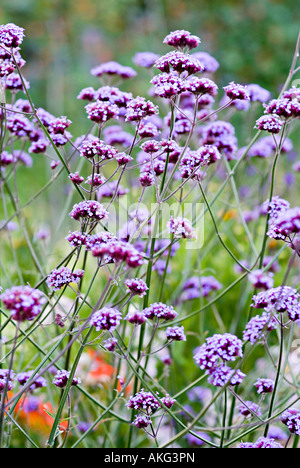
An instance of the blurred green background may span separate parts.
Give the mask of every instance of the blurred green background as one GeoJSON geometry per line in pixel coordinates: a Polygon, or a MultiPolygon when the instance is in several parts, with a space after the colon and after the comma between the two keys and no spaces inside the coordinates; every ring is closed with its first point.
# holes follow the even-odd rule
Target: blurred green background
{"type": "MultiPolygon", "coordinates": [[[[214,55],[221,64],[216,80],[219,85],[225,85],[231,80],[247,83],[256,82],[276,93],[286,77],[292,58],[299,29],[299,3],[294,0],[92,0],[1,0],[0,11],[0,23],[13,22],[26,29],[26,38],[22,47],[22,54],[28,63],[24,71],[31,84],[31,93],[36,105],[45,107],[56,115],[72,114],[83,107],[75,98],[80,89],[87,86],[98,86],[98,81],[89,74],[91,67],[108,60],[116,60],[125,65],[133,65],[132,58],[135,52],[147,50],[164,54],[170,49],[162,43],[164,37],[173,29],[186,29],[202,38],[201,49],[214,55]]],[[[135,94],[145,92],[145,70],[139,69],[139,76],[134,80],[135,94]]],[[[132,82],[122,88],[134,86],[132,82]]]]}

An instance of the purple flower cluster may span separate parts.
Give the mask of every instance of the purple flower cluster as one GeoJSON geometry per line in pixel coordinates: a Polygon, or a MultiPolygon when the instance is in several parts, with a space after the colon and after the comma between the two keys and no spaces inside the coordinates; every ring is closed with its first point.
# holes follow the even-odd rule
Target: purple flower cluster
{"type": "Polygon", "coordinates": [[[14,382],[15,376],[14,372],[8,369],[0,369],[0,394],[4,392],[5,390],[10,391],[11,391],[14,385],[14,382]]]}
{"type": "Polygon", "coordinates": [[[236,385],[242,382],[245,376],[240,370],[233,370],[225,365],[224,363],[230,361],[234,361],[239,357],[243,357],[243,342],[234,335],[226,333],[224,335],[216,334],[206,339],[205,343],[198,348],[194,357],[196,364],[209,375],[208,380],[211,384],[222,387],[229,382],[232,385],[236,385]],[[220,366],[219,361],[223,362],[220,366]]]}
{"type": "Polygon", "coordinates": [[[179,238],[190,239],[196,238],[196,232],[191,223],[189,220],[183,217],[179,217],[175,218],[171,217],[171,218],[167,225],[169,232],[174,235],[175,238],[179,238]]]}
{"type": "Polygon", "coordinates": [[[168,327],[166,330],[166,336],[169,341],[186,341],[186,336],[184,332],[184,327],[182,326],[175,326],[171,327],[168,327]]]}
{"type": "Polygon", "coordinates": [[[279,448],[283,448],[279,443],[274,440],[276,439],[265,437],[261,437],[255,442],[242,442],[239,446],[238,448],[248,449],[250,448],[254,449],[263,448],[269,448],[273,449],[279,448]]]}
{"type": "Polygon", "coordinates": [[[21,322],[28,320],[32,320],[41,313],[42,307],[45,303],[46,299],[40,290],[34,289],[29,286],[15,286],[10,289],[5,290],[0,296],[0,298],[6,308],[11,311],[11,315],[12,319],[21,322]]]}
{"type": "Polygon", "coordinates": [[[274,384],[275,384],[273,380],[265,378],[259,378],[254,384],[255,388],[256,387],[258,395],[259,394],[272,393],[274,389],[274,384]]]}
{"type": "Polygon", "coordinates": [[[124,66],[114,61],[110,61],[110,62],[103,63],[96,67],[92,68],[91,73],[94,76],[98,77],[102,77],[106,75],[111,76],[117,76],[122,78],[123,79],[127,79],[132,78],[136,76],[136,72],[130,67],[126,66],[124,66]]]}
{"type": "Polygon", "coordinates": [[[160,320],[167,321],[175,319],[178,315],[173,306],[164,304],[165,303],[160,302],[153,303],[148,307],[144,310],[145,317],[148,319],[153,320],[160,320]]]}
{"type": "MultiPolygon", "coordinates": [[[[53,381],[52,382],[54,385],[60,388],[64,388],[67,384],[70,377],[71,372],[69,371],[63,370],[59,370],[54,377],[53,381]]],[[[72,386],[76,386],[80,384],[81,382],[80,378],[74,376],[72,379],[72,383],[71,384],[72,386]]]]}
{"type": "Polygon", "coordinates": [[[267,312],[272,313],[276,312],[277,313],[287,313],[290,320],[295,321],[300,320],[300,295],[297,290],[288,286],[280,286],[282,287],[273,288],[269,289],[258,294],[253,297],[253,307],[258,308],[263,308],[267,312]]]}
{"type": "Polygon", "coordinates": [[[99,221],[108,217],[108,213],[100,203],[94,200],[86,200],[74,205],[72,211],[68,214],[75,220],[81,220],[85,221],[88,220],[99,221]]]}
{"type": "Polygon", "coordinates": [[[105,243],[96,244],[92,249],[92,256],[104,259],[111,259],[115,262],[125,262],[128,266],[132,268],[136,268],[142,265],[145,261],[143,255],[134,247],[129,243],[117,240],[110,240],[109,242],[105,243]]]}
{"type": "Polygon", "coordinates": [[[175,30],[166,36],[163,42],[166,44],[171,46],[177,49],[183,49],[188,48],[189,50],[195,48],[199,45],[201,41],[199,37],[191,34],[189,31],[183,30],[175,30]]]}
{"type": "Polygon", "coordinates": [[[24,37],[24,29],[12,23],[7,23],[9,24],[1,25],[0,28],[0,43],[6,47],[10,48],[14,48],[18,47],[22,44],[24,37]]]}
{"type": "Polygon", "coordinates": [[[175,400],[168,395],[164,397],[160,398],[154,396],[151,392],[147,392],[142,389],[139,392],[129,398],[129,399],[125,406],[130,409],[137,410],[135,411],[141,412],[135,416],[135,419],[132,424],[139,428],[144,429],[152,423],[151,416],[163,406],[163,405],[170,409],[174,404],[175,400]]]}
{"type": "Polygon", "coordinates": [[[47,279],[47,283],[49,287],[53,288],[55,291],[59,290],[63,287],[72,283],[78,283],[82,279],[84,274],[84,270],[76,269],[78,270],[73,271],[66,267],[62,266],[62,267],[52,270],[47,279]]]}
{"type": "Polygon", "coordinates": [[[148,289],[149,289],[147,285],[143,280],[136,278],[132,279],[129,279],[125,280],[125,285],[128,287],[127,292],[130,292],[132,296],[133,295],[138,295],[141,297],[143,297],[146,293],[148,289]]]}
{"type": "Polygon", "coordinates": [[[185,301],[190,300],[201,297],[201,296],[206,297],[214,291],[216,291],[222,288],[222,284],[213,276],[203,276],[199,277],[197,276],[193,276],[186,281],[183,286],[183,292],[180,298],[181,301],[185,301]]]}
{"type": "Polygon", "coordinates": [[[106,330],[110,332],[114,331],[117,326],[119,325],[122,318],[121,312],[114,308],[105,307],[93,313],[90,321],[90,325],[95,327],[96,331],[106,330]]]}
{"type": "MultiPolygon", "coordinates": [[[[47,386],[47,382],[46,379],[41,376],[32,379],[32,383],[28,389],[32,392],[38,388],[42,388],[47,386]]],[[[18,374],[17,374],[16,378],[20,385],[24,386],[29,380],[34,373],[33,369],[32,371],[22,372],[18,374]]]]}
{"type": "Polygon", "coordinates": [[[264,334],[273,330],[277,328],[278,324],[276,317],[273,317],[271,313],[263,312],[262,315],[258,315],[251,318],[247,324],[243,333],[243,339],[245,342],[249,341],[253,345],[259,340],[263,338],[264,334]]]}
{"type": "Polygon", "coordinates": [[[280,421],[285,425],[286,425],[289,430],[292,434],[300,435],[300,410],[299,410],[295,408],[290,408],[282,413],[280,417],[280,421]]]}

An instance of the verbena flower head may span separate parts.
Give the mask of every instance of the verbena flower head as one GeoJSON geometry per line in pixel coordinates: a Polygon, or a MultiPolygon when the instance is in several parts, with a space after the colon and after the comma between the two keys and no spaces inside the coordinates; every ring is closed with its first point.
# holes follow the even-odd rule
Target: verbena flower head
{"type": "Polygon", "coordinates": [[[103,205],[98,202],[94,200],[87,200],[74,205],[72,211],[68,214],[75,220],[90,220],[88,219],[99,221],[108,217],[108,212],[104,209],[103,205]]]}
{"type": "Polygon", "coordinates": [[[132,59],[135,64],[141,67],[146,68],[152,68],[155,62],[159,57],[159,55],[152,52],[137,52],[132,59]]]}
{"type": "MultiPolygon", "coordinates": [[[[142,389],[133,396],[131,396],[125,406],[126,406],[130,409],[133,409],[148,414],[146,415],[151,415],[155,413],[161,406],[161,401],[165,401],[167,404],[167,400],[160,399],[154,396],[151,392],[147,392],[142,389]]],[[[173,402],[174,404],[174,399],[173,402]]]]}
{"type": "Polygon", "coordinates": [[[222,387],[228,384],[234,386],[241,384],[246,376],[247,375],[239,370],[235,370],[225,365],[223,365],[211,369],[209,372],[208,383],[214,386],[218,387],[222,387]]]}
{"type": "Polygon", "coordinates": [[[273,287],[274,283],[273,277],[272,273],[264,273],[263,270],[259,269],[251,272],[248,276],[249,281],[252,283],[255,288],[267,290],[273,287]]]}
{"type": "Polygon", "coordinates": [[[295,118],[300,117],[300,102],[296,99],[291,99],[282,97],[280,98],[271,100],[270,102],[264,105],[266,114],[274,114],[284,119],[295,118]]]}
{"type": "MultiPolygon", "coordinates": [[[[32,383],[29,388],[30,391],[33,391],[39,388],[47,387],[47,383],[46,379],[41,376],[40,377],[34,378],[33,377],[32,383]]],[[[35,372],[32,370],[30,371],[18,373],[16,377],[17,380],[22,386],[26,384],[33,374],[35,372]]]]}
{"type": "Polygon", "coordinates": [[[168,327],[166,331],[166,336],[169,341],[186,341],[186,336],[184,332],[184,327],[182,326],[175,326],[171,327],[168,327]]]}
{"type": "Polygon", "coordinates": [[[154,105],[151,101],[147,100],[143,97],[139,96],[133,99],[127,104],[125,117],[127,121],[140,121],[145,118],[153,115],[158,114],[158,107],[154,105]]]}
{"type": "Polygon", "coordinates": [[[231,82],[231,83],[223,88],[228,98],[233,100],[237,99],[242,100],[250,100],[250,96],[248,92],[246,87],[240,84],[237,84],[233,82],[231,82]]]}
{"type": "Polygon", "coordinates": [[[143,255],[129,243],[117,240],[112,240],[106,243],[102,243],[98,245],[96,245],[91,249],[93,256],[103,258],[109,257],[116,262],[125,262],[128,266],[132,268],[136,268],[142,265],[145,261],[143,255]]]}
{"type": "Polygon", "coordinates": [[[146,317],[144,313],[144,311],[139,311],[138,310],[129,312],[128,313],[125,318],[129,323],[136,325],[141,325],[146,321],[146,317]]]}
{"type": "Polygon", "coordinates": [[[176,30],[171,32],[165,37],[163,41],[164,43],[173,47],[177,49],[183,49],[188,48],[189,50],[195,48],[199,45],[201,41],[199,37],[191,34],[189,31],[183,30],[176,30]]]}
{"type": "Polygon", "coordinates": [[[42,306],[45,304],[46,300],[44,296],[40,290],[34,289],[29,286],[15,286],[10,289],[5,290],[0,296],[0,298],[6,308],[11,311],[11,315],[12,319],[21,322],[28,320],[33,320],[36,316],[40,314],[42,310],[42,306]]]}
{"type": "Polygon", "coordinates": [[[0,43],[9,48],[15,48],[21,45],[23,41],[24,37],[24,28],[18,26],[13,23],[7,23],[9,24],[1,25],[0,28],[0,43]]]}
{"type": "Polygon", "coordinates": [[[119,109],[117,105],[111,104],[107,101],[102,101],[98,100],[100,101],[92,102],[85,106],[86,111],[89,119],[94,122],[101,124],[106,122],[111,119],[118,118],[119,113],[119,109]]]}
{"type": "Polygon", "coordinates": [[[259,378],[254,384],[255,388],[256,386],[257,392],[258,394],[271,393],[273,392],[275,383],[273,380],[264,378],[259,378]]]}
{"type": "Polygon", "coordinates": [[[181,217],[173,218],[172,216],[171,218],[167,225],[168,228],[170,233],[174,235],[174,237],[179,238],[191,239],[196,238],[196,232],[191,223],[188,219],[181,217]]]}
{"type": "Polygon", "coordinates": [[[277,328],[278,322],[275,317],[273,317],[270,313],[264,312],[260,315],[251,318],[247,324],[243,333],[243,340],[248,341],[253,345],[259,340],[263,338],[264,334],[273,330],[277,328]]]}
{"type": "Polygon", "coordinates": [[[203,71],[203,67],[200,62],[196,58],[178,51],[173,51],[161,57],[155,62],[154,67],[165,73],[170,73],[172,70],[179,73],[187,72],[189,76],[190,75],[201,72],[203,71]]]}
{"type": "Polygon", "coordinates": [[[62,266],[58,269],[54,269],[50,274],[47,279],[47,283],[49,287],[51,287],[55,290],[59,290],[63,287],[72,283],[78,283],[82,278],[84,274],[84,270],[77,269],[74,272],[67,267],[62,266]]]}
{"type": "Polygon", "coordinates": [[[208,53],[203,51],[198,51],[200,52],[195,52],[191,55],[199,60],[204,69],[204,72],[208,73],[212,73],[216,72],[219,67],[219,62],[212,56],[208,53]]]}
{"type": "Polygon", "coordinates": [[[147,285],[143,280],[136,278],[132,279],[129,279],[125,280],[125,284],[127,287],[127,292],[129,292],[133,295],[138,295],[141,297],[143,297],[146,293],[148,289],[149,289],[147,285]]]}
{"type": "MultiPolygon", "coordinates": [[[[70,377],[71,372],[69,371],[63,370],[59,370],[56,374],[52,382],[54,385],[60,388],[64,388],[67,384],[70,377]]],[[[80,378],[74,376],[72,379],[72,383],[71,384],[72,386],[76,386],[80,384],[81,382],[80,378]]]]}
{"type": "Polygon", "coordinates": [[[266,291],[264,291],[253,297],[253,307],[260,308],[264,308],[268,312],[274,312],[283,313],[287,312],[290,319],[294,321],[298,320],[300,317],[300,295],[297,290],[288,286],[281,286],[276,288],[272,288],[266,291]]]}
{"type": "Polygon", "coordinates": [[[225,335],[217,334],[213,335],[212,337],[208,337],[203,345],[199,348],[194,356],[194,359],[201,369],[210,371],[209,370],[216,367],[219,359],[223,361],[233,361],[237,358],[243,356],[243,349],[242,351],[243,344],[241,340],[234,335],[227,333],[223,334],[225,335]]]}
{"type": "Polygon", "coordinates": [[[144,313],[147,319],[155,320],[154,319],[167,321],[172,320],[177,317],[177,313],[173,307],[174,306],[168,305],[167,305],[161,302],[157,302],[152,304],[144,310],[144,313]]]}
{"type": "Polygon", "coordinates": [[[150,81],[154,86],[154,93],[162,98],[168,99],[185,91],[185,85],[184,81],[178,75],[174,73],[162,73],[156,76],[150,81]]]}
{"type": "Polygon", "coordinates": [[[91,73],[92,75],[97,77],[101,77],[104,75],[115,76],[119,76],[123,79],[127,79],[132,78],[136,76],[136,72],[131,67],[125,66],[122,65],[114,61],[111,61],[104,63],[96,67],[92,68],[91,73]]]}
{"type": "Polygon", "coordinates": [[[256,124],[254,128],[261,130],[266,131],[270,133],[277,134],[280,132],[283,125],[283,121],[278,118],[277,116],[273,115],[264,115],[257,119],[256,124]]]}
{"type": "Polygon", "coordinates": [[[14,385],[15,374],[12,370],[6,369],[0,369],[0,394],[4,392],[4,390],[10,391],[13,389],[14,385]]]}
{"type": "Polygon", "coordinates": [[[115,328],[119,325],[122,318],[121,312],[114,308],[104,307],[93,314],[90,321],[90,325],[95,327],[96,331],[107,330],[111,332],[115,330],[115,328]]]}
{"type": "Polygon", "coordinates": [[[268,101],[270,99],[271,95],[269,91],[263,88],[259,85],[254,83],[247,85],[247,90],[250,96],[250,101],[254,102],[258,101],[264,103],[268,101]]]}
{"type": "Polygon", "coordinates": [[[118,342],[118,340],[116,338],[112,337],[103,342],[103,345],[108,351],[113,352],[115,349],[118,342]]]}
{"type": "Polygon", "coordinates": [[[286,425],[289,430],[292,434],[300,435],[300,410],[299,410],[295,408],[289,408],[281,414],[280,419],[281,422],[285,425],[286,425]]]}
{"type": "Polygon", "coordinates": [[[273,449],[279,448],[283,448],[279,443],[274,440],[276,439],[265,437],[261,437],[255,442],[242,442],[239,446],[238,448],[248,449],[250,448],[254,449],[263,448],[275,448],[273,449]]]}
{"type": "Polygon", "coordinates": [[[138,428],[144,429],[149,426],[152,422],[151,418],[149,415],[139,414],[134,416],[136,417],[132,423],[134,425],[138,428]]]}
{"type": "Polygon", "coordinates": [[[239,413],[245,417],[249,417],[253,416],[253,413],[260,417],[262,413],[261,412],[259,405],[251,401],[245,401],[244,404],[242,404],[238,407],[239,411],[239,413]]]}
{"type": "Polygon", "coordinates": [[[211,96],[215,96],[218,92],[218,87],[215,82],[210,79],[202,77],[201,78],[194,76],[185,81],[185,87],[186,91],[193,93],[191,94],[199,95],[203,95],[207,94],[211,96]]]}
{"type": "Polygon", "coordinates": [[[286,200],[277,196],[273,196],[271,200],[271,202],[269,199],[264,202],[261,209],[261,214],[269,214],[269,215],[271,219],[271,223],[274,218],[277,218],[280,213],[287,211],[290,207],[290,203],[286,200]]]}

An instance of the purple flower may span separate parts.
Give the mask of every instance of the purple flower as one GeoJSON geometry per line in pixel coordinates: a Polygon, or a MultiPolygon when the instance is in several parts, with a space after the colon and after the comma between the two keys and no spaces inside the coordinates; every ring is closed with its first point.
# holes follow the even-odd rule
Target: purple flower
{"type": "Polygon", "coordinates": [[[280,97],[282,98],[271,100],[268,104],[264,104],[266,114],[274,114],[285,119],[291,118],[295,118],[300,116],[300,102],[296,99],[292,99],[286,98],[280,97]]]}
{"type": "Polygon", "coordinates": [[[273,318],[270,313],[264,312],[261,316],[259,315],[251,318],[247,324],[245,329],[243,333],[243,340],[248,341],[253,345],[262,338],[265,332],[269,332],[273,330],[278,326],[278,322],[274,316],[273,318]]]}
{"type": "Polygon", "coordinates": [[[155,88],[155,94],[162,98],[169,99],[172,97],[181,93],[185,90],[185,84],[183,80],[174,73],[162,73],[155,76],[151,81],[155,88]]]}
{"type": "Polygon", "coordinates": [[[282,287],[273,288],[254,296],[253,299],[253,306],[257,308],[264,308],[267,312],[271,312],[275,310],[276,312],[281,313],[287,312],[288,315],[291,320],[295,321],[300,319],[300,295],[297,290],[288,286],[280,286],[282,287]]]}
{"type": "Polygon", "coordinates": [[[240,84],[237,84],[233,82],[231,82],[231,83],[223,88],[228,98],[232,100],[238,99],[241,100],[250,100],[250,96],[248,92],[246,87],[240,84]]]}
{"type": "Polygon", "coordinates": [[[168,228],[170,233],[174,235],[174,237],[179,238],[191,239],[196,238],[196,234],[195,230],[192,226],[191,222],[187,219],[182,217],[173,218],[172,216],[171,218],[167,225],[168,228]]]}
{"type": "Polygon", "coordinates": [[[196,95],[200,95],[207,94],[211,96],[215,96],[216,95],[218,91],[218,87],[215,82],[207,78],[192,77],[185,81],[185,89],[189,92],[196,95]]]}
{"type": "Polygon", "coordinates": [[[223,361],[233,361],[237,358],[243,356],[243,350],[242,352],[243,342],[234,335],[227,333],[223,334],[225,335],[217,334],[213,335],[212,337],[208,337],[203,345],[199,348],[194,356],[194,359],[201,369],[208,371],[215,367],[219,359],[223,361]]]}
{"type": "Polygon", "coordinates": [[[0,43],[9,48],[15,48],[21,45],[23,41],[24,37],[24,28],[22,28],[18,26],[13,23],[7,23],[9,24],[1,25],[0,28],[0,43]]]}
{"type": "Polygon", "coordinates": [[[177,326],[172,326],[174,327],[168,327],[166,331],[166,336],[169,341],[186,341],[186,337],[184,332],[184,328],[182,325],[181,327],[177,326]]]}
{"type": "Polygon", "coordinates": [[[143,97],[139,96],[133,99],[127,104],[125,117],[127,121],[140,121],[145,118],[154,115],[158,113],[158,107],[154,105],[151,101],[147,100],[143,97]]]}
{"type": "Polygon", "coordinates": [[[271,273],[267,274],[264,273],[263,270],[259,269],[249,273],[248,278],[255,288],[267,290],[273,287],[274,283],[273,276],[271,273]]]}
{"type": "Polygon", "coordinates": [[[148,289],[149,289],[147,285],[143,280],[136,278],[132,279],[129,279],[125,280],[125,284],[129,290],[126,291],[131,293],[131,295],[138,295],[141,297],[143,297],[146,293],[148,289]]]}
{"type": "Polygon", "coordinates": [[[192,56],[199,60],[199,61],[203,67],[205,72],[209,73],[213,73],[216,72],[219,67],[219,63],[216,59],[206,52],[202,51],[198,52],[196,52],[192,54],[192,56]]]}
{"type": "Polygon", "coordinates": [[[58,269],[54,269],[48,277],[47,282],[48,286],[53,288],[55,290],[59,290],[63,287],[70,284],[71,283],[78,283],[83,276],[84,275],[84,271],[79,269],[73,272],[67,267],[62,266],[58,269]]]}
{"type": "Polygon", "coordinates": [[[90,325],[95,327],[96,331],[107,330],[111,332],[115,330],[115,328],[119,325],[122,318],[121,312],[114,308],[104,307],[93,314],[90,321],[90,325]]]}
{"type": "Polygon", "coordinates": [[[258,395],[259,394],[268,393],[272,393],[274,389],[274,381],[270,379],[263,378],[259,378],[254,384],[255,388],[256,387],[258,395]]]}
{"type": "Polygon", "coordinates": [[[14,385],[13,380],[14,382],[15,377],[15,373],[12,371],[8,369],[0,369],[0,394],[3,393],[4,390],[11,391],[14,385]]]}
{"type": "Polygon", "coordinates": [[[135,64],[141,67],[147,68],[151,68],[159,57],[159,55],[151,52],[139,52],[134,55],[133,59],[132,59],[135,64]]]}
{"type": "Polygon", "coordinates": [[[254,414],[251,413],[255,413],[258,416],[260,417],[262,413],[258,405],[255,403],[251,401],[245,401],[244,404],[241,404],[238,409],[239,409],[239,413],[245,417],[250,417],[254,414]]]}
{"type": "Polygon", "coordinates": [[[74,173],[70,173],[69,176],[68,176],[71,181],[72,182],[77,185],[81,185],[84,180],[84,177],[80,176],[78,172],[74,173]]]}
{"type": "Polygon", "coordinates": [[[97,101],[88,104],[85,107],[89,119],[94,122],[101,124],[113,118],[117,118],[119,114],[119,110],[117,106],[106,101],[97,101]]]}
{"type": "Polygon", "coordinates": [[[143,388],[140,391],[133,396],[131,396],[125,406],[126,406],[130,409],[134,409],[140,411],[146,412],[149,415],[153,414],[154,412],[160,408],[161,408],[161,404],[158,398],[154,397],[151,392],[145,392],[143,388]]]}
{"type": "Polygon", "coordinates": [[[121,78],[126,79],[132,78],[136,76],[136,72],[130,67],[124,66],[114,61],[110,61],[102,64],[96,67],[92,68],[91,73],[94,76],[100,77],[104,75],[120,76],[121,78]]]}
{"type": "Polygon", "coordinates": [[[263,88],[260,85],[252,83],[254,84],[248,84],[247,86],[247,90],[250,96],[250,100],[253,102],[258,101],[263,103],[269,100],[271,95],[269,91],[263,88]]]}
{"type": "Polygon", "coordinates": [[[70,244],[73,247],[78,247],[82,245],[86,245],[87,239],[88,239],[88,235],[86,233],[82,233],[78,231],[73,231],[75,232],[69,232],[68,237],[67,235],[66,239],[70,244]]]}
{"type": "Polygon", "coordinates": [[[299,410],[294,408],[290,408],[282,413],[280,417],[280,421],[285,425],[288,427],[289,431],[293,434],[300,435],[300,412],[299,410]]]}
{"type": "Polygon", "coordinates": [[[212,368],[209,372],[208,382],[213,386],[222,387],[229,383],[231,386],[235,386],[241,384],[246,375],[239,370],[234,370],[229,367],[224,365],[218,367],[212,368]]]}
{"type": "Polygon", "coordinates": [[[194,57],[183,53],[178,51],[173,51],[161,57],[155,62],[154,67],[159,69],[162,72],[166,73],[170,73],[172,70],[179,73],[187,72],[189,75],[203,71],[203,68],[200,62],[194,57]]]}
{"type": "Polygon", "coordinates": [[[282,127],[283,123],[277,116],[273,115],[263,115],[258,119],[256,120],[256,124],[254,128],[261,130],[266,131],[273,134],[278,134],[280,131],[282,127]]]}
{"type": "Polygon", "coordinates": [[[11,311],[11,315],[12,319],[22,322],[26,320],[33,320],[36,316],[40,314],[42,310],[42,306],[45,304],[46,300],[41,291],[32,288],[28,286],[15,286],[10,289],[5,290],[0,296],[0,299],[3,303],[6,308],[11,311]]]}
{"type": "Polygon", "coordinates": [[[69,214],[74,220],[87,219],[91,219],[99,221],[108,217],[108,213],[100,203],[94,200],[87,200],[74,205],[72,210],[69,214]]]}
{"type": "Polygon", "coordinates": [[[134,425],[138,428],[144,429],[149,426],[152,422],[150,416],[141,414],[137,414],[139,415],[135,415],[135,420],[131,423],[134,425]]]}
{"type": "Polygon", "coordinates": [[[274,439],[265,437],[260,437],[256,442],[250,443],[248,442],[244,443],[242,442],[239,446],[238,448],[255,448],[253,449],[262,448],[283,448],[280,444],[275,441],[274,439]]]}
{"type": "Polygon", "coordinates": [[[178,315],[176,311],[174,310],[173,306],[167,305],[161,302],[157,302],[159,303],[154,303],[144,310],[145,317],[149,319],[153,320],[156,318],[159,320],[165,320],[163,321],[172,320],[178,315]]]}
{"type": "Polygon", "coordinates": [[[175,30],[170,33],[170,34],[166,36],[163,42],[177,49],[183,49],[188,48],[189,50],[195,48],[199,45],[201,41],[199,37],[191,34],[189,31],[183,30],[175,30]]]}
{"type": "Polygon", "coordinates": [[[112,239],[106,243],[100,243],[99,245],[95,245],[92,249],[93,256],[102,258],[109,257],[116,262],[126,262],[129,267],[135,268],[142,265],[144,263],[144,259],[142,255],[129,243],[112,239]]]}
{"type": "Polygon", "coordinates": [[[141,325],[146,321],[146,317],[143,311],[136,311],[138,310],[130,312],[126,315],[125,320],[126,320],[130,323],[136,325],[141,325]]]}
{"type": "Polygon", "coordinates": [[[90,101],[96,100],[97,96],[97,93],[93,87],[88,87],[83,89],[78,93],[77,99],[85,100],[90,101]]]}
{"type": "MultiPolygon", "coordinates": [[[[60,388],[64,388],[67,384],[70,377],[71,372],[69,371],[63,370],[59,370],[56,374],[52,382],[54,385],[60,388]]],[[[72,386],[76,386],[81,383],[81,380],[79,378],[74,376],[71,384],[72,386]]]]}
{"type": "Polygon", "coordinates": [[[103,345],[108,351],[113,352],[115,349],[118,342],[118,340],[116,338],[112,337],[103,342],[103,345]]]}
{"type": "MultiPolygon", "coordinates": [[[[32,383],[29,388],[30,391],[34,391],[34,390],[39,388],[46,387],[47,385],[47,381],[41,376],[42,377],[33,378],[32,383]]],[[[17,380],[20,384],[20,385],[24,386],[31,377],[34,372],[33,370],[31,371],[23,372],[16,375],[17,380]]]]}

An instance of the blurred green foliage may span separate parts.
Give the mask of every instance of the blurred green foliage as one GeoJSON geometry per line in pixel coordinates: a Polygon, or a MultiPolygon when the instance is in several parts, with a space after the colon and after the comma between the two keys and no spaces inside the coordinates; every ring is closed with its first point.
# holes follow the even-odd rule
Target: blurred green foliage
{"type": "MultiPolygon", "coordinates": [[[[57,115],[67,113],[71,115],[81,108],[75,98],[82,87],[97,85],[97,81],[89,73],[91,67],[108,60],[117,60],[124,64],[133,65],[131,60],[135,52],[149,50],[164,54],[168,49],[161,43],[166,34],[175,29],[186,29],[200,36],[202,40],[201,48],[215,56],[221,64],[217,81],[220,85],[225,85],[231,80],[247,83],[256,82],[276,93],[286,76],[291,62],[299,29],[299,10],[294,0],[147,0],[2,0],[0,7],[0,19],[2,23],[14,22],[26,29],[26,40],[23,45],[23,54],[28,62],[25,72],[32,85],[32,95],[37,104],[45,107],[57,115]]],[[[144,81],[137,78],[130,85],[134,85],[136,94],[144,91],[144,81]]],[[[142,69],[140,77],[144,77],[142,69]]]]}

